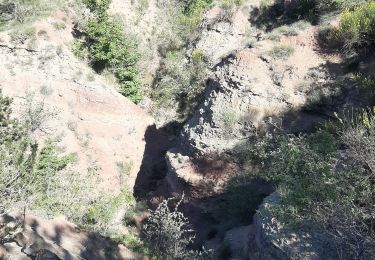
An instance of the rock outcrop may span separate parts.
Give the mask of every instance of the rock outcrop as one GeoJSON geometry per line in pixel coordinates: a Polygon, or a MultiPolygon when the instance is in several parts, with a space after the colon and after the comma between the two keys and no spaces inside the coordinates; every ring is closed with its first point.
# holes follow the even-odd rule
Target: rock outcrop
{"type": "Polygon", "coordinates": [[[259,254],[266,259],[288,260],[293,259],[319,260],[324,259],[338,259],[334,254],[335,250],[331,248],[328,248],[329,243],[327,243],[326,239],[313,230],[306,231],[299,229],[287,227],[275,218],[272,213],[273,208],[277,206],[280,199],[277,193],[273,193],[265,199],[254,218],[254,241],[251,243],[255,243],[259,254]]]}
{"type": "Polygon", "coordinates": [[[131,252],[123,246],[115,244],[101,236],[81,231],[77,226],[62,219],[47,220],[33,216],[27,215],[24,222],[23,216],[18,216],[2,215],[0,218],[0,229],[7,229],[7,236],[3,237],[0,236],[1,241],[0,248],[0,258],[8,259],[27,260],[31,259],[58,260],[95,259],[99,260],[112,259],[139,259],[137,255],[131,252]]]}
{"type": "MultiPolygon", "coordinates": [[[[232,148],[242,140],[265,129],[267,125],[277,125],[291,131],[298,131],[307,129],[320,119],[301,110],[306,101],[306,95],[298,87],[304,82],[312,70],[326,63],[313,49],[313,45],[307,45],[301,40],[289,38],[284,42],[295,41],[295,50],[290,57],[275,59],[269,56],[269,50],[273,48],[273,43],[268,40],[259,41],[255,47],[240,49],[226,57],[212,69],[212,75],[208,81],[204,101],[195,114],[187,123],[182,130],[182,140],[188,151],[194,153],[222,152],[232,148]],[[311,58],[305,61],[305,57],[311,58]]],[[[305,38],[311,39],[314,34],[314,30],[307,30],[303,33],[305,38]]]]}

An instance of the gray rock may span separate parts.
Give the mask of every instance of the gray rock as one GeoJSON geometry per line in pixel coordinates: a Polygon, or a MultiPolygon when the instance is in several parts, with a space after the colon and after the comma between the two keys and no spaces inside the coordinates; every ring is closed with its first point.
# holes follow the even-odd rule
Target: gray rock
{"type": "Polygon", "coordinates": [[[189,152],[205,154],[212,151],[221,152],[232,148],[242,140],[252,135],[256,134],[257,130],[261,128],[270,117],[276,116],[282,111],[286,110],[289,105],[284,101],[282,92],[279,87],[273,82],[269,75],[269,65],[257,55],[253,53],[251,49],[243,49],[235,55],[231,55],[215,67],[213,77],[209,80],[205,95],[205,101],[201,106],[198,113],[193,116],[184,127],[181,134],[184,145],[189,152]]]}
{"type": "Polygon", "coordinates": [[[329,248],[326,238],[319,235],[318,231],[313,230],[313,229],[308,232],[300,229],[292,228],[285,226],[272,215],[272,208],[276,206],[280,201],[279,195],[275,192],[265,199],[258,212],[254,217],[254,222],[255,234],[254,238],[257,248],[261,255],[267,259],[287,260],[294,259],[314,260],[333,259],[338,259],[333,255],[333,251],[329,248]]]}

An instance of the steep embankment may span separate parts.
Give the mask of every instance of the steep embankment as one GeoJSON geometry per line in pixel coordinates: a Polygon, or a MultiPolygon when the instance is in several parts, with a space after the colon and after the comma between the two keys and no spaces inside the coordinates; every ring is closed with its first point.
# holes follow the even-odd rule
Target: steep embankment
{"type": "MultiPolygon", "coordinates": [[[[185,118],[171,122],[159,128],[154,125],[154,119],[141,108],[155,109],[146,98],[139,107],[120,95],[108,78],[98,75],[71,53],[69,44],[72,39],[73,22],[62,12],[55,12],[53,16],[34,23],[37,38],[14,42],[6,31],[0,34],[1,79],[0,86],[5,93],[15,98],[14,109],[20,116],[25,115],[31,97],[34,103],[42,104],[42,111],[52,112],[37,125],[33,133],[40,141],[52,135],[60,139],[67,152],[75,152],[78,156],[77,170],[82,173],[94,168],[102,180],[99,188],[113,194],[118,192],[123,185],[132,190],[137,199],[147,201],[153,207],[166,197],[185,195],[181,208],[197,232],[196,247],[204,246],[214,250],[216,259],[253,259],[260,254],[268,259],[284,259],[291,255],[300,258],[314,259],[315,254],[309,240],[301,240],[273,221],[272,216],[254,215],[265,197],[273,192],[273,186],[248,175],[258,165],[244,165],[238,155],[249,148],[245,142],[253,142],[257,137],[281,128],[287,133],[309,132],[318,124],[333,115],[336,110],[350,102],[347,92],[336,98],[331,92],[325,93],[334,79],[344,76],[340,55],[323,53],[316,39],[317,27],[305,22],[287,23],[273,30],[266,30],[257,24],[256,17],[261,2],[256,0],[246,1],[240,6],[224,7],[215,6],[206,12],[193,38],[177,50],[164,50],[163,44],[175,35],[163,27],[172,25],[164,20],[162,3],[154,0],[137,2],[114,0],[111,6],[111,13],[120,15],[126,25],[127,36],[138,38],[142,56],[138,66],[144,89],[159,86],[153,83],[171,75],[163,75],[162,67],[167,65],[168,54],[175,63],[181,53],[183,65],[195,66],[194,55],[208,71],[200,104],[179,130],[185,118]],[[321,91],[329,98],[321,108],[321,91]],[[53,25],[62,21],[68,26],[59,29],[53,25]]],[[[136,257],[122,247],[110,247],[108,241],[88,233],[78,231],[74,225],[58,220],[45,221],[28,215],[25,235],[18,243],[8,243],[4,250],[21,257],[25,257],[34,245],[32,256],[45,249],[62,258],[69,254],[74,260],[77,256],[95,259],[136,257]],[[94,257],[88,253],[87,245],[99,247],[94,257]],[[117,255],[106,256],[106,248],[117,255]],[[34,241],[30,246],[25,240],[34,241]]],[[[273,194],[261,206],[262,210],[269,209],[273,194]]],[[[169,121],[180,113],[173,111],[164,118],[169,121]]],[[[143,216],[132,220],[138,223],[143,216]]],[[[122,223],[122,213],[117,220],[122,223]]],[[[5,220],[12,225],[13,220],[5,220]]]]}
{"type": "MultiPolygon", "coordinates": [[[[343,75],[340,56],[336,55],[325,55],[320,52],[316,38],[317,28],[305,22],[300,22],[280,30],[269,33],[250,22],[259,3],[248,3],[229,11],[216,7],[206,13],[202,26],[202,31],[192,48],[199,49],[210,61],[210,75],[206,83],[204,100],[195,113],[184,126],[179,139],[181,144],[167,153],[168,170],[166,181],[171,191],[179,193],[183,191],[189,195],[191,199],[184,210],[198,231],[198,241],[207,247],[215,249],[219,259],[225,258],[223,251],[227,250],[233,259],[255,257],[258,246],[264,246],[261,241],[255,246],[255,236],[260,240],[262,229],[258,222],[256,228],[252,224],[252,216],[265,195],[269,194],[273,188],[256,180],[245,179],[249,169],[245,169],[231,156],[246,148],[245,142],[276,128],[281,128],[288,133],[309,132],[317,125],[333,115],[334,110],[324,109],[310,109],[311,102],[311,90],[307,87],[314,82],[322,88],[332,80],[332,75],[343,75]],[[294,33],[284,33],[289,30],[294,33]]],[[[312,91],[320,92],[319,88],[312,91]]]]}
{"type": "MultiPolygon", "coordinates": [[[[50,138],[59,140],[59,145],[64,148],[64,153],[76,153],[78,162],[72,166],[78,174],[85,174],[89,171],[95,172],[99,179],[98,189],[112,196],[119,193],[124,187],[132,192],[143,159],[146,145],[145,136],[146,131],[154,122],[151,116],[117,92],[116,87],[110,80],[100,76],[83,62],[77,59],[71,51],[73,21],[63,11],[56,11],[52,16],[32,23],[36,36],[16,41],[7,30],[0,33],[0,48],[1,70],[0,87],[6,95],[14,98],[13,107],[16,117],[32,119],[34,126],[31,133],[39,142],[42,147],[45,139],[50,138]],[[64,28],[56,28],[56,23],[65,24],[64,28]]],[[[7,242],[6,237],[0,249],[0,256],[9,257],[16,259],[26,259],[49,256],[53,259],[132,259],[136,257],[123,246],[119,246],[97,234],[82,232],[75,225],[62,220],[47,220],[27,215],[25,230],[19,229],[19,220],[2,219],[0,226],[10,231],[10,235],[16,235],[16,241],[12,238],[7,242]]],[[[120,220],[117,228],[124,228],[120,220]]]]}
{"type": "Polygon", "coordinates": [[[65,147],[67,152],[73,152],[78,154],[78,172],[84,172],[91,167],[96,167],[103,181],[104,188],[114,192],[119,191],[121,171],[117,164],[122,163],[130,165],[126,178],[126,185],[132,190],[142,160],[145,147],[144,135],[147,128],[153,124],[153,119],[144,111],[117,92],[114,84],[97,74],[81,61],[76,58],[71,51],[70,43],[73,38],[72,33],[73,23],[69,20],[65,29],[57,30],[53,27],[53,23],[60,22],[68,16],[61,12],[56,12],[53,16],[33,24],[36,30],[37,36],[35,40],[31,39],[21,43],[11,42],[10,36],[5,32],[1,33],[0,53],[2,61],[2,76],[0,80],[0,86],[4,92],[14,98],[14,110],[21,114],[27,112],[26,102],[28,98],[33,97],[32,102],[34,106],[39,103],[44,103],[44,110],[48,112],[55,111],[54,115],[44,119],[46,121],[34,132],[40,139],[49,135],[61,136],[61,145],[65,147]]]}

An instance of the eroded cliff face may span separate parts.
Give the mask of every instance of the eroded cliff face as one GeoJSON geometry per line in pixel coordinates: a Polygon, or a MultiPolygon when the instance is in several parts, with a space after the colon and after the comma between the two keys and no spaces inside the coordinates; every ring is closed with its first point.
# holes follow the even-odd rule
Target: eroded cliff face
{"type": "MultiPolygon", "coordinates": [[[[296,50],[288,57],[275,60],[269,53],[275,43],[263,38],[261,30],[258,38],[251,35],[247,36],[254,46],[242,46],[233,50],[227,48],[231,53],[213,66],[211,76],[207,82],[204,101],[195,114],[184,127],[181,136],[189,151],[197,153],[222,152],[232,148],[242,140],[265,129],[271,124],[278,124],[292,132],[308,130],[320,119],[312,114],[305,113],[302,108],[306,103],[306,93],[299,87],[308,79],[311,71],[325,65],[327,61],[314,50],[314,38],[315,28],[310,27],[300,32],[299,36],[285,37],[281,40],[282,44],[292,44],[296,50]]],[[[206,42],[217,43],[205,38],[209,38],[211,27],[203,33],[198,45],[206,42]]],[[[210,51],[225,48],[221,45],[207,47],[210,51]]],[[[225,27],[221,22],[212,26],[225,27]]],[[[225,38],[226,34],[224,30],[221,36],[225,38]]],[[[250,27],[254,31],[258,30],[254,27],[250,27]]],[[[242,14],[244,10],[237,10],[242,14]]]]}
{"type": "MultiPolygon", "coordinates": [[[[66,29],[57,31],[51,25],[67,16],[62,11],[34,24],[38,35],[35,42],[12,43],[7,32],[0,34],[1,79],[0,86],[5,93],[14,97],[15,112],[24,115],[27,98],[33,96],[36,103],[44,102],[44,110],[57,112],[33,133],[42,141],[46,136],[46,132],[58,135],[67,152],[76,152],[80,160],[76,166],[79,172],[85,172],[93,166],[102,179],[101,188],[111,193],[116,193],[124,183],[131,190],[135,187],[143,197],[173,196],[185,193],[189,201],[184,210],[198,232],[198,243],[217,250],[223,241],[228,244],[233,259],[247,258],[252,259],[258,251],[277,259],[287,258],[291,255],[315,259],[315,252],[307,250],[310,246],[307,240],[294,239],[294,234],[286,234],[290,238],[274,237],[281,230],[273,228],[267,221],[273,221],[258,214],[252,225],[252,209],[244,223],[230,223],[228,230],[216,231],[219,222],[206,211],[210,206],[220,203],[228,183],[239,176],[243,169],[231,157],[231,150],[246,139],[275,127],[281,127],[290,132],[308,131],[326,115],[311,113],[303,109],[308,101],[307,90],[301,86],[312,80],[329,81],[327,77],[313,78],[311,74],[330,63],[339,63],[338,57],[322,56],[316,49],[315,37],[316,27],[308,25],[292,36],[281,34],[279,43],[270,40],[268,34],[250,23],[252,11],[259,6],[259,1],[247,1],[243,6],[226,10],[217,6],[207,12],[201,25],[199,36],[189,46],[187,56],[195,49],[201,50],[208,60],[210,70],[204,93],[204,100],[176,137],[164,133],[154,126],[154,119],[141,108],[120,95],[110,80],[98,75],[70,52],[73,24],[70,19],[66,29]],[[273,47],[280,44],[293,45],[295,49],[290,56],[278,59],[269,54],[273,47]],[[285,255],[278,250],[291,249],[289,241],[302,242],[303,246],[285,255]],[[124,163],[132,166],[123,184],[119,164],[124,163]],[[302,250],[306,250],[306,255],[297,255],[302,250]]],[[[159,38],[152,36],[159,24],[160,11],[157,1],[150,0],[147,7],[134,4],[130,1],[114,0],[110,11],[123,15],[125,24],[131,24],[126,32],[140,39],[141,48],[148,50],[139,66],[146,85],[153,82],[161,57],[158,51],[159,38]]],[[[245,191],[251,189],[257,207],[264,197],[272,193],[272,187],[265,183],[252,183],[241,188],[245,191]]],[[[147,99],[141,106],[150,107],[147,99]]],[[[82,245],[84,238],[76,243],[82,245]]],[[[50,222],[51,227],[59,224],[50,222]]],[[[267,207],[267,199],[262,207],[267,207]]]]}
{"type": "MultiPolygon", "coordinates": [[[[32,119],[35,126],[32,134],[42,147],[47,138],[57,139],[64,153],[76,153],[78,162],[71,166],[77,174],[95,173],[99,178],[97,190],[113,197],[125,188],[132,192],[143,159],[146,145],[145,136],[146,130],[154,124],[154,119],[142,109],[118,93],[115,84],[109,79],[99,75],[76,57],[71,50],[73,23],[65,12],[57,11],[52,16],[36,22],[32,25],[36,32],[36,38],[20,42],[13,42],[7,31],[0,33],[0,63],[1,68],[0,87],[4,94],[13,98],[13,109],[16,116],[25,119],[32,119]],[[66,29],[55,30],[53,23],[66,21],[66,29]]],[[[78,227],[64,219],[47,220],[27,215],[25,228],[22,228],[23,216],[14,217],[2,216],[0,220],[1,229],[9,230],[9,241],[5,239],[0,247],[0,257],[11,257],[15,259],[32,259],[42,257],[38,259],[114,259],[135,259],[139,257],[126,248],[100,236],[80,231],[78,227]]],[[[115,226],[117,230],[128,232],[122,221],[123,212],[118,212],[111,226],[115,226]]]]}
{"type": "MultiPolygon", "coordinates": [[[[199,168],[194,163],[194,159],[201,157],[210,158],[224,156],[245,140],[276,127],[282,128],[289,132],[309,131],[325,116],[308,112],[304,108],[308,100],[306,90],[301,87],[311,80],[311,75],[329,62],[339,62],[336,57],[325,57],[319,54],[316,48],[315,38],[316,28],[312,25],[300,30],[297,35],[290,36],[282,35],[279,43],[270,40],[266,32],[259,29],[249,22],[252,11],[258,5],[250,4],[228,11],[215,7],[207,13],[204,20],[202,32],[194,46],[199,46],[205,55],[212,58],[211,72],[208,78],[204,95],[204,100],[195,113],[183,127],[180,136],[180,146],[168,152],[167,159],[170,168],[169,175],[176,175],[188,183],[204,181],[208,179],[192,170],[199,168]],[[271,51],[274,46],[279,44],[292,45],[295,49],[289,56],[281,58],[272,57],[271,51]]],[[[235,175],[239,170],[234,167],[216,167],[223,170],[228,178],[235,175]]],[[[329,78],[320,77],[319,81],[328,82],[329,78]]],[[[220,182],[219,180],[215,189],[219,190],[220,182]]],[[[224,184],[226,178],[221,175],[224,184]]],[[[170,177],[169,182],[175,177],[170,177]]]]}
{"type": "Polygon", "coordinates": [[[1,33],[0,53],[2,70],[0,85],[4,93],[14,98],[14,111],[20,115],[25,115],[32,104],[31,109],[42,106],[43,113],[51,113],[33,134],[41,141],[48,137],[61,139],[60,145],[64,146],[67,153],[72,152],[78,154],[77,172],[86,173],[88,168],[95,168],[102,181],[103,188],[108,192],[118,193],[122,184],[132,189],[141,164],[145,147],[144,135],[147,128],[154,122],[151,116],[117,92],[115,85],[103,77],[98,75],[85,64],[77,59],[71,51],[72,30],[73,24],[70,19],[66,29],[57,31],[53,26],[54,23],[66,18],[66,14],[58,11],[51,17],[34,23],[32,27],[36,28],[37,37],[35,41],[29,40],[23,43],[12,43],[7,31],[1,33]],[[120,182],[121,171],[118,166],[119,162],[131,165],[125,184],[120,182]]]}
{"type": "MultiPolygon", "coordinates": [[[[318,113],[306,108],[311,100],[305,85],[312,81],[323,85],[330,82],[330,77],[320,71],[326,71],[328,65],[338,65],[341,61],[338,56],[321,54],[318,50],[315,36],[318,28],[307,24],[293,35],[281,34],[279,42],[271,41],[269,34],[249,22],[252,11],[260,3],[249,3],[239,8],[233,9],[229,12],[216,7],[207,13],[204,20],[202,32],[194,44],[194,48],[199,48],[210,60],[210,72],[204,95],[204,100],[195,113],[182,128],[179,139],[179,145],[168,152],[166,157],[168,168],[166,180],[172,192],[178,193],[183,191],[193,198],[191,203],[196,215],[206,214],[207,201],[201,198],[224,198],[228,183],[240,177],[243,170],[230,156],[237,146],[250,138],[268,132],[275,128],[281,128],[290,133],[295,133],[311,130],[328,116],[332,115],[332,111],[322,109],[318,113]],[[273,47],[282,45],[294,47],[293,51],[285,57],[277,58],[272,55],[273,47]]],[[[314,248],[304,234],[293,234],[276,231],[265,222],[273,219],[263,219],[263,215],[258,215],[252,225],[250,213],[248,225],[238,224],[224,233],[222,242],[217,237],[203,238],[206,247],[218,249],[218,243],[226,243],[231,253],[232,259],[250,259],[263,254],[276,259],[302,258],[307,259],[319,259],[319,248],[314,248]],[[271,238],[273,231],[281,233],[280,237],[271,238]],[[293,243],[298,244],[298,248],[293,249],[293,243]],[[285,256],[281,252],[288,251],[285,256]]],[[[255,192],[250,196],[266,196],[272,192],[272,188],[267,184],[251,183],[243,184],[255,192]]],[[[198,224],[192,221],[204,233],[208,228],[198,224]]]]}

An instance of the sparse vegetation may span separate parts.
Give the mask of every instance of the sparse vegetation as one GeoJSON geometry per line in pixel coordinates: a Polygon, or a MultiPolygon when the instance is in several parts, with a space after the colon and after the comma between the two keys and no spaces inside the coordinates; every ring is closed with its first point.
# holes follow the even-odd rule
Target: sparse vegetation
{"type": "Polygon", "coordinates": [[[100,72],[106,69],[113,73],[116,77],[120,87],[119,92],[136,103],[143,99],[143,94],[139,87],[139,83],[137,77],[138,72],[135,66],[139,56],[137,52],[136,44],[132,40],[125,36],[123,29],[120,23],[113,17],[108,14],[108,9],[111,1],[103,1],[99,2],[92,0],[83,1],[90,10],[92,14],[88,19],[84,27],[86,35],[84,39],[74,41],[73,50],[80,58],[87,58],[92,65],[94,69],[100,72]]]}
{"type": "MultiPolygon", "coordinates": [[[[92,231],[96,231],[104,235],[116,236],[116,232],[111,227],[111,221],[120,208],[127,208],[135,203],[133,196],[125,189],[117,196],[106,194],[97,189],[98,178],[95,165],[89,168],[86,174],[75,172],[71,166],[77,161],[77,154],[71,153],[66,153],[56,140],[49,138],[43,144],[38,144],[31,134],[34,130],[44,124],[43,120],[49,120],[44,116],[36,116],[37,120],[32,119],[28,116],[20,119],[12,118],[10,107],[12,100],[0,94],[0,173],[0,191],[1,195],[0,206],[0,214],[7,213],[15,209],[34,213],[49,218],[63,215],[81,227],[92,231]]],[[[31,104],[31,108],[25,110],[28,111],[35,111],[39,114],[43,114],[31,104]]],[[[42,106],[36,104],[37,108],[42,106]]],[[[36,115],[32,112],[31,115],[36,115]]]]}
{"type": "Polygon", "coordinates": [[[15,44],[23,44],[28,40],[35,40],[36,36],[36,32],[34,28],[30,26],[25,26],[27,27],[18,28],[14,30],[10,33],[11,41],[15,44]]]}
{"type": "Polygon", "coordinates": [[[347,49],[357,48],[375,44],[375,2],[369,2],[362,5],[358,6],[351,10],[349,9],[345,10],[340,16],[340,20],[338,32],[340,36],[344,41],[347,49]]]}
{"type": "Polygon", "coordinates": [[[280,204],[272,211],[275,217],[293,227],[297,228],[301,225],[309,225],[317,232],[322,232],[326,238],[324,242],[337,249],[339,259],[346,259],[347,255],[351,259],[356,259],[360,256],[364,259],[372,259],[375,253],[373,249],[375,244],[374,221],[375,217],[373,209],[375,194],[375,186],[370,180],[373,176],[374,130],[374,116],[372,111],[365,111],[359,114],[354,114],[348,119],[340,118],[338,124],[328,124],[327,127],[309,135],[296,136],[276,135],[274,139],[266,138],[256,146],[252,144],[248,156],[240,156],[243,162],[250,159],[254,165],[261,166],[261,170],[257,173],[257,167],[251,169],[255,176],[266,176],[267,180],[274,183],[281,198],[280,204]]]}
{"type": "Polygon", "coordinates": [[[129,177],[131,171],[133,167],[133,161],[129,160],[130,161],[126,161],[118,162],[117,165],[119,172],[119,182],[121,187],[124,187],[126,178],[129,177]]]}
{"type": "Polygon", "coordinates": [[[162,201],[156,210],[152,214],[148,220],[147,224],[144,226],[146,239],[148,245],[150,250],[150,253],[158,259],[172,260],[177,259],[198,259],[209,259],[210,253],[204,250],[200,252],[191,250],[187,247],[193,242],[194,238],[193,231],[190,227],[187,218],[177,209],[184,199],[182,198],[175,206],[173,210],[170,209],[168,204],[172,201],[171,199],[162,201]]]}
{"type": "Polygon", "coordinates": [[[62,21],[57,22],[53,23],[54,28],[57,30],[62,30],[66,29],[66,23],[62,21]]]}
{"type": "Polygon", "coordinates": [[[268,53],[272,58],[277,59],[286,59],[293,54],[294,50],[294,47],[290,45],[278,44],[280,45],[275,45],[268,53]]]}
{"type": "Polygon", "coordinates": [[[80,1],[75,1],[75,3],[70,2],[62,0],[0,0],[0,31],[5,30],[21,27],[25,25],[30,25],[31,23],[39,18],[42,18],[49,15],[56,8],[62,8],[73,5],[78,5],[80,1]]]}
{"type": "Polygon", "coordinates": [[[267,38],[271,40],[279,41],[281,36],[281,35],[290,36],[297,36],[299,33],[301,31],[307,27],[308,25],[308,23],[304,21],[299,21],[290,25],[284,25],[277,28],[276,28],[267,34],[267,38]]]}
{"type": "Polygon", "coordinates": [[[222,116],[222,120],[224,124],[224,126],[223,127],[226,132],[226,133],[230,135],[233,131],[233,127],[234,128],[236,124],[239,119],[237,114],[236,113],[234,109],[223,112],[222,116]]]}
{"type": "MultiPolygon", "coordinates": [[[[337,259],[375,259],[375,109],[375,80],[371,73],[373,68],[360,60],[360,53],[372,53],[375,41],[375,5],[374,1],[335,0],[260,0],[260,8],[236,8],[246,2],[242,0],[186,0],[182,1],[156,1],[160,21],[154,25],[153,35],[141,39],[140,43],[151,47],[149,53],[157,62],[144,85],[150,85],[150,96],[155,107],[145,102],[146,107],[162,113],[166,110],[176,112],[164,131],[173,132],[194,113],[202,102],[207,79],[210,87],[210,102],[237,87],[242,96],[254,96],[241,103],[217,109],[203,108],[188,127],[195,125],[193,131],[182,132],[186,141],[205,134],[210,122],[204,118],[207,114],[219,123],[213,122],[207,135],[221,134],[217,139],[229,137],[244,140],[243,146],[224,152],[229,159],[219,163],[209,165],[208,174],[202,173],[204,179],[185,206],[194,206],[193,211],[208,215],[211,222],[198,239],[222,239],[228,230],[239,225],[249,225],[256,208],[273,187],[281,201],[272,210],[273,217],[291,229],[318,232],[337,255],[337,259]],[[326,45],[328,51],[339,50],[353,58],[357,70],[348,76],[332,62],[336,57],[326,57],[325,71],[316,68],[307,75],[287,59],[296,51],[292,45],[282,43],[284,36],[296,36],[310,24],[322,25],[318,36],[326,45]],[[328,117],[333,120],[308,132],[287,134],[277,125],[285,108],[298,108],[321,119],[322,107],[335,106],[338,98],[344,97],[342,102],[349,107],[348,92],[354,104],[364,110],[354,108],[349,116],[331,112],[340,111],[341,106],[324,112],[324,118],[328,117]],[[198,37],[202,27],[210,34],[235,32],[237,39],[248,37],[260,42],[254,48],[233,52],[216,65],[205,56],[207,49],[198,37]],[[241,75],[232,70],[247,71],[242,64],[261,64],[261,75],[241,75]],[[298,93],[263,91],[261,81],[273,87],[293,92],[296,77],[301,85],[298,93]],[[242,33],[230,27],[241,23],[247,9],[251,9],[252,26],[241,27],[242,33]],[[322,23],[326,15],[340,14],[337,28],[322,23]],[[234,176],[221,185],[222,170],[226,165],[234,176]],[[215,9],[202,24],[204,13],[215,5],[224,9],[215,9]],[[238,11],[240,15],[232,25],[228,16],[238,11]],[[255,82],[254,86],[242,90],[242,81],[255,82]],[[209,179],[213,167],[219,168],[217,176],[209,179]],[[261,107],[262,99],[267,99],[269,107],[261,107]],[[260,49],[273,43],[270,50],[260,49]],[[335,78],[336,69],[341,81],[335,78]],[[250,108],[246,113],[240,110],[250,108]]],[[[165,192],[158,178],[152,177],[151,184],[137,184],[136,189],[155,185],[152,191],[142,190],[146,197],[152,196],[151,204],[162,201],[155,210],[148,212],[146,202],[137,202],[127,187],[127,181],[138,162],[132,160],[137,157],[121,157],[119,148],[112,155],[124,160],[117,162],[119,194],[108,194],[98,188],[101,176],[96,175],[100,165],[87,155],[89,166],[83,173],[76,173],[73,166],[80,159],[78,153],[69,153],[52,134],[56,130],[49,127],[48,121],[57,117],[57,111],[35,98],[35,93],[27,93],[17,118],[11,113],[11,99],[0,94],[0,214],[22,209],[47,218],[63,215],[83,229],[100,233],[151,259],[175,260],[211,259],[211,252],[198,248],[193,229],[184,213],[179,210],[185,201],[172,198],[164,200],[156,197],[165,192]]],[[[74,54],[92,66],[95,71],[117,83],[122,94],[137,103],[143,100],[139,59],[143,52],[120,20],[109,12],[110,0],[82,0],[86,8],[83,21],[75,21],[73,49],[74,54]]],[[[36,32],[31,22],[49,12],[51,0],[0,0],[0,30],[9,30],[11,45],[5,36],[1,47],[8,51],[30,54],[30,60],[20,56],[20,62],[7,62],[11,74],[20,73],[17,64],[28,65],[25,69],[34,70],[32,61],[39,61],[39,69],[45,70],[58,54],[61,59],[69,57],[63,46],[38,49],[29,48],[37,36],[44,37],[39,46],[47,45],[47,29],[36,32]]],[[[80,114],[90,102],[106,103],[95,95],[82,101],[78,90],[79,109],[65,124],[78,141],[78,151],[101,153],[93,143],[95,139],[78,120],[92,119],[88,125],[101,119],[80,114]]],[[[149,153],[160,153],[149,140],[160,134],[156,128],[144,135],[145,149],[141,172],[151,176],[155,171],[163,177],[168,165],[157,162],[148,167],[145,163],[149,153]]],[[[69,99],[59,89],[51,98],[54,79],[59,70],[57,66],[39,90],[45,99],[59,97],[63,100],[69,99]]],[[[63,79],[80,85],[95,80],[95,74],[71,67],[69,76],[63,79]]],[[[139,24],[143,26],[142,15],[154,14],[154,2],[139,0],[134,6],[139,24]]],[[[124,134],[138,139],[140,129],[132,124],[124,133],[115,131],[110,142],[122,144],[124,134]]],[[[312,27],[295,40],[309,52],[314,51],[314,62],[323,63],[319,53],[299,37],[311,36],[312,27]]],[[[51,23],[55,30],[67,30],[68,17],[61,20],[59,12],[51,23]]],[[[224,259],[231,258],[231,243],[222,243],[217,254],[224,259]]],[[[175,159],[182,165],[196,166],[196,162],[179,153],[175,159]]],[[[201,154],[212,144],[203,142],[194,144],[201,154]]],[[[82,91],[99,88],[99,80],[82,91]]],[[[112,125],[118,114],[102,121],[112,125]]],[[[72,97],[68,104],[72,111],[76,105],[72,97]]],[[[238,97],[234,95],[222,103],[233,102],[238,97]]],[[[62,80],[57,80],[56,85],[61,86],[62,80]]],[[[66,67],[60,66],[60,73],[66,67]]]]}
{"type": "Polygon", "coordinates": [[[205,84],[206,72],[206,67],[203,55],[199,49],[193,52],[192,62],[184,62],[185,58],[181,52],[173,51],[168,52],[164,61],[163,68],[157,85],[153,91],[152,96],[159,107],[175,107],[179,113],[181,118],[184,118],[191,113],[192,113],[194,108],[199,104],[205,84]]]}
{"type": "Polygon", "coordinates": [[[28,126],[30,133],[35,133],[33,132],[40,131],[41,133],[48,134],[51,130],[48,125],[48,121],[57,117],[58,112],[55,108],[47,106],[43,100],[38,100],[35,98],[36,94],[34,93],[26,93],[26,96],[24,104],[24,108],[21,114],[22,120],[26,122],[28,126]]]}

